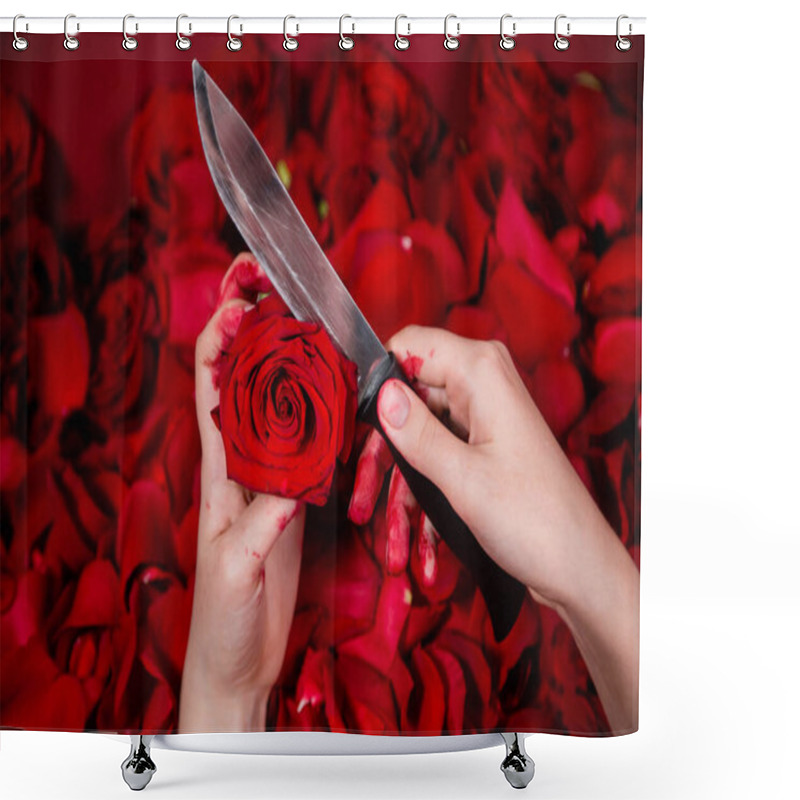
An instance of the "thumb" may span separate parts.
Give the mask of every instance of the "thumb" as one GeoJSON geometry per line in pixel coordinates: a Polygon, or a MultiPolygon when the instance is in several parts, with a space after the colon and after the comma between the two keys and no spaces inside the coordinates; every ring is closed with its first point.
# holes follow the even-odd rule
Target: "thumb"
{"type": "Polygon", "coordinates": [[[387,436],[399,452],[411,466],[430,480],[453,502],[452,493],[461,484],[458,476],[470,455],[469,445],[459,439],[444,426],[410,387],[397,380],[389,380],[381,387],[378,398],[378,414],[381,425],[387,436]]]}
{"type": "Polygon", "coordinates": [[[298,525],[303,528],[305,506],[297,500],[273,495],[258,494],[250,503],[223,535],[231,542],[231,546],[240,548],[240,555],[256,572],[260,570],[284,530],[298,525]]]}

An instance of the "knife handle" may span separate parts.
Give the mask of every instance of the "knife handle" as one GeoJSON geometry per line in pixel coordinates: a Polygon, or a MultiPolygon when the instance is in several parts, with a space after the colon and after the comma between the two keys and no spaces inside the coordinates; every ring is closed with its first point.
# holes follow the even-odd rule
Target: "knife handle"
{"type": "Polygon", "coordinates": [[[439,534],[473,576],[484,597],[496,640],[501,641],[506,637],[517,618],[526,593],[526,587],[501,568],[486,552],[439,488],[409,464],[396,449],[380,425],[377,408],[380,389],[387,380],[396,379],[411,386],[392,352],[386,358],[375,366],[368,377],[358,412],[360,418],[366,421],[382,434],[401,472],[418,503],[439,534]]]}

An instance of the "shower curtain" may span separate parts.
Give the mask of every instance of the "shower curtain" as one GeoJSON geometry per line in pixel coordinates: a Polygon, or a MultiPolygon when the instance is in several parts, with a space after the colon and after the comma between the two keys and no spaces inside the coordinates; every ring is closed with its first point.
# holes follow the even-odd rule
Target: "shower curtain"
{"type": "Polygon", "coordinates": [[[393,36],[355,35],[352,50],[341,50],[336,36],[308,34],[289,52],[280,36],[245,35],[239,52],[226,50],[224,35],[197,35],[183,52],[170,34],[142,35],[135,51],[120,48],[120,34],[85,34],[72,52],[59,36],[32,36],[24,53],[0,40],[1,436],[0,728],[137,733],[265,730],[417,735],[513,731],[595,735],[623,734],[637,729],[640,410],[643,36],[622,53],[611,36],[575,36],[566,50],[555,49],[552,36],[518,36],[513,49],[501,49],[496,36],[466,36],[450,51],[436,35],[411,36],[408,50],[395,49],[393,36]],[[191,73],[195,58],[254,133],[294,204],[379,340],[396,354],[408,384],[385,386],[380,397],[383,434],[441,490],[514,590],[499,598],[406,484],[384,437],[358,410],[358,369],[323,326],[296,318],[256,261],[216,192],[199,133],[191,73]],[[504,629],[490,611],[491,604],[512,615],[504,629]]]}

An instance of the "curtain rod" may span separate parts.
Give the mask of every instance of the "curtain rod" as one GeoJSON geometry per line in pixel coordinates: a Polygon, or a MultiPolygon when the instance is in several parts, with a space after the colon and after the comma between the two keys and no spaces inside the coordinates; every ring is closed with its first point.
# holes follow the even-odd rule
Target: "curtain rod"
{"type": "MultiPolygon", "coordinates": [[[[403,36],[418,34],[444,34],[445,17],[359,17],[346,15],[340,22],[340,17],[317,17],[293,16],[285,23],[283,17],[236,17],[231,24],[231,32],[237,35],[250,34],[284,34],[284,24],[292,37],[304,33],[353,34],[366,33],[395,34],[396,30],[403,36]]],[[[574,17],[558,15],[558,30],[561,35],[617,35],[617,17],[574,17]]],[[[507,35],[554,34],[556,17],[516,17],[506,14],[503,27],[507,35]]],[[[500,17],[461,17],[450,15],[448,29],[453,35],[500,34],[500,17]]],[[[87,17],[69,15],[68,31],[71,36],[87,33],[122,32],[122,17],[87,17]]],[[[126,25],[126,35],[176,32],[178,19],[174,17],[137,17],[129,15],[126,25]]],[[[65,17],[19,16],[16,29],[18,34],[65,34],[65,17]]],[[[200,33],[227,34],[229,17],[199,17],[181,14],[180,31],[185,36],[200,33]]],[[[624,36],[644,35],[645,17],[625,17],[621,22],[620,34],[624,36]]],[[[12,33],[14,17],[0,17],[0,32],[12,33]]]]}

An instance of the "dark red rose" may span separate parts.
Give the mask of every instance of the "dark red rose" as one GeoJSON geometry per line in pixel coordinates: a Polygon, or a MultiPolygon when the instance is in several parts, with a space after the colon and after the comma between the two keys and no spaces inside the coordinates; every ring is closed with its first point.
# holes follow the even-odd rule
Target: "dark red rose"
{"type": "Polygon", "coordinates": [[[146,211],[153,233],[163,242],[170,234],[180,236],[190,233],[206,234],[221,227],[225,217],[225,210],[219,199],[205,161],[197,122],[194,98],[191,91],[157,86],[133,121],[128,141],[128,158],[132,168],[132,199],[135,206],[146,211]]]}
{"type": "Polygon", "coordinates": [[[31,214],[3,232],[0,242],[3,271],[3,307],[5,311],[14,314],[16,325],[24,326],[23,315],[38,314],[51,314],[62,310],[73,297],[73,283],[71,266],[66,255],[66,248],[60,238],[58,232],[31,214]]]}
{"type": "Polygon", "coordinates": [[[497,60],[485,59],[473,65],[474,75],[469,92],[470,123],[467,138],[470,151],[480,153],[481,158],[514,182],[526,200],[545,198],[555,183],[554,178],[566,147],[570,123],[563,102],[550,82],[542,65],[536,61],[507,60],[498,56],[497,60]]]}
{"type": "Polygon", "coordinates": [[[160,358],[168,350],[183,362],[191,376],[194,369],[194,354],[196,339],[217,306],[222,280],[231,259],[229,251],[214,237],[199,234],[176,240],[171,240],[162,246],[152,247],[148,257],[147,273],[158,300],[158,308],[164,336],[171,348],[162,348],[160,358]]]}
{"type": "Polygon", "coordinates": [[[26,439],[29,451],[37,449],[48,436],[55,434],[65,418],[74,410],[83,407],[88,387],[90,368],[89,340],[84,316],[74,304],[69,304],[63,311],[50,315],[31,317],[27,322],[27,375],[22,376],[27,381],[14,388],[23,390],[28,409],[27,431],[20,433],[26,439]]]}
{"type": "Polygon", "coordinates": [[[108,284],[91,316],[92,339],[96,352],[89,388],[88,405],[109,430],[121,419],[125,420],[126,428],[138,424],[156,389],[160,343],[165,334],[164,309],[160,307],[160,299],[154,286],[145,277],[129,274],[108,284]]]}
{"type": "Polygon", "coordinates": [[[331,489],[337,457],[345,462],[351,450],[355,424],[357,367],[339,353],[325,331],[318,325],[274,313],[268,303],[260,303],[245,314],[229,350],[224,357],[220,373],[220,403],[214,413],[223,437],[228,477],[253,491],[293,497],[315,505],[324,505],[331,489]]]}
{"type": "Polygon", "coordinates": [[[634,119],[620,116],[614,112],[601,84],[586,73],[579,73],[568,97],[572,134],[563,162],[564,176],[573,201],[577,205],[580,221],[589,229],[602,228],[608,237],[633,228],[637,210],[637,174],[636,163],[641,154],[637,146],[637,129],[634,119]]]}
{"type": "Polygon", "coordinates": [[[0,128],[0,218],[13,213],[16,207],[15,200],[37,186],[41,181],[44,156],[44,138],[37,124],[28,110],[19,98],[4,86],[0,90],[0,113],[3,122],[0,128]]]}
{"type": "Polygon", "coordinates": [[[276,170],[304,220],[315,237],[324,246],[329,241],[331,230],[331,210],[330,201],[323,196],[324,166],[327,162],[319,146],[309,132],[300,129],[294,137],[285,159],[278,159],[275,164],[276,170]]]}
{"type": "MultiPolygon", "coordinates": [[[[337,174],[353,174],[354,168],[394,179],[401,184],[409,170],[416,171],[436,154],[444,129],[440,118],[433,108],[423,85],[406,71],[380,53],[376,52],[363,60],[339,65],[338,69],[321,70],[313,82],[309,104],[312,128],[321,133],[321,142],[326,151],[339,153],[330,173],[333,180],[337,174]]],[[[332,206],[339,197],[329,192],[332,206]]]]}

